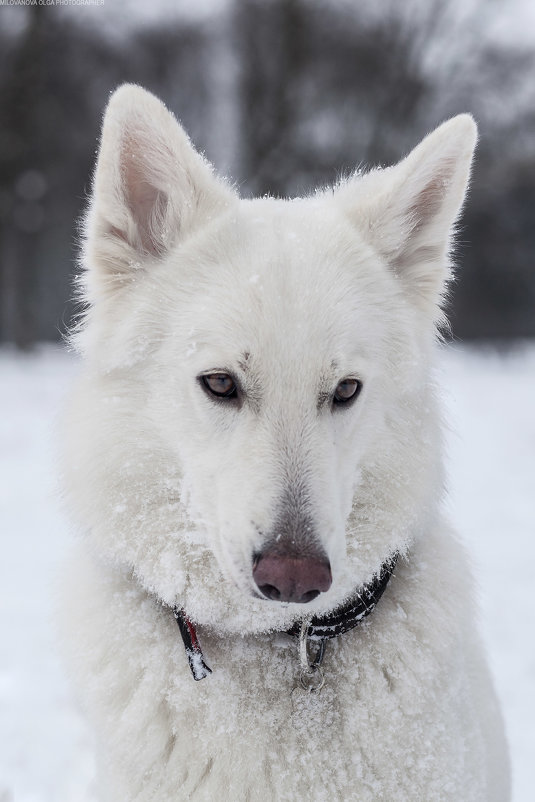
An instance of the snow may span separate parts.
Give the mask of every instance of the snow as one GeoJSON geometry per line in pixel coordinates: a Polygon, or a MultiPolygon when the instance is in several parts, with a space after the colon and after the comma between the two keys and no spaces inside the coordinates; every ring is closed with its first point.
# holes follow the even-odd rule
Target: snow
{"type": "Polygon", "coordinates": [[[53,640],[53,592],[55,570],[67,545],[67,525],[60,512],[55,481],[54,441],[53,424],[61,399],[75,369],[74,360],[60,350],[48,347],[23,357],[10,350],[0,351],[0,513],[4,559],[0,561],[0,801],[7,802],[88,802],[92,799],[88,791],[93,768],[88,736],[72,702],[53,640]]]}
{"type": "MultiPolygon", "coordinates": [[[[90,738],[73,701],[54,640],[54,579],[69,542],[67,523],[61,511],[55,477],[54,428],[65,392],[77,370],[75,358],[56,347],[46,345],[25,356],[8,349],[0,350],[0,505],[5,558],[0,563],[0,802],[96,802],[92,787],[93,763],[90,738]]],[[[483,630],[506,719],[513,757],[515,781],[514,802],[529,802],[534,782],[535,658],[535,606],[532,602],[531,582],[535,569],[535,495],[534,491],[535,418],[535,344],[525,343],[507,351],[462,346],[448,347],[443,355],[439,379],[446,390],[451,431],[448,437],[450,481],[450,513],[471,550],[480,588],[483,630]]]]}
{"type": "Polygon", "coordinates": [[[482,624],[497,687],[504,711],[513,760],[516,802],[533,800],[535,737],[535,642],[535,606],[533,602],[533,577],[535,573],[535,421],[534,410],[535,388],[535,345],[526,343],[507,353],[461,348],[450,349],[445,356],[443,376],[449,395],[450,420],[456,430],[449,438],[450,509],[453,519],[473,553],[483,612],[482,624]]]}

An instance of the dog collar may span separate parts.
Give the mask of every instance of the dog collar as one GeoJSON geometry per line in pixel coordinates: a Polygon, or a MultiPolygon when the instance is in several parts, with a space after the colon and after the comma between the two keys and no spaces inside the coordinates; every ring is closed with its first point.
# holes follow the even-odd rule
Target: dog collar
{"type": "MultiPolygon", "coordinates": [[[[324,653],[326,641],[348,632],[356,626],[373,611],[384,592],[393,573],[399,554],[396,552],[386,560],[370,582],[358,588],[346,603],[325,615],[297,621],[286,633],[292,636],[300,636],[300,640],[306,644],[306,640],[319,641],[320,645],[311,667],[319,667],[324,653]]],[[[181,634],[192,676],[197,681],[206,678],[212,671],[205,661],[198,639],[195,627],[182,608],[174,607],[174,615],[181,634]]]]}

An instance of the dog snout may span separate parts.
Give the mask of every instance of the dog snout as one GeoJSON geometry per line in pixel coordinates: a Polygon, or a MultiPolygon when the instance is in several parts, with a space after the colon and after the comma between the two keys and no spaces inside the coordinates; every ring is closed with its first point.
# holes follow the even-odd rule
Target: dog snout
{"type": "Polygon", "coordinates": [[[267,551],[256,556],[253,565],[253,577],[256,584],[263,596],[271,600],[285,602],[307,603],[313,600],[322,592],[329,590],[332,582],[332,577],[330,563],[325,555],[301,556],[286,555],[267,551]]]}

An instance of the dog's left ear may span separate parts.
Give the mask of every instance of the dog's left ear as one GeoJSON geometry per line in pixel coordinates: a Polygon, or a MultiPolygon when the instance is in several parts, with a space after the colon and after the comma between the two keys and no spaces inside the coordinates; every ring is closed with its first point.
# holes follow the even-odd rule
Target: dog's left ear
{"type": "Polygon", "coordinates": [[[473,154],[477,139],[477,127],[471,115],[462,114],[444,123],[426,138],[402,161],[395,166],[352,178],[338,189],[337,196],[349,216],[364,236],[406,286],[410,296],[421,310],[435,320],[449,273],[448,257],[454,231],[454,224],[462,206],[468,184],[473,154]]]}

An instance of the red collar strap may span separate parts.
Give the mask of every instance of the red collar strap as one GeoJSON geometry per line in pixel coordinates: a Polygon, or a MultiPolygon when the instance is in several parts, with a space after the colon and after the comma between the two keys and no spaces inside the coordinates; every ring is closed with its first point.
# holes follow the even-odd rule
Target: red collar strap
{"type": "MultiPolygon", "coordinates": [[[[311,619],[308,628],[307,639],[320,641],[322,657],[326,640],[336,637],[347,632],[355,627],[373,611],[384,592],[393,573],[399,555],[396,551],[382,565],[379,571],[369,583],[359,588],[347,602],[330,613],[323,616],[316,616],[311,619]]],[[[182,608],[175,607],[173,612],[181,634],[192,675],[195,680],[202,680],[212,672],[206,663],[198,640],[195,627],[182,608]]],[[[302,628],[302,621],[298,620],[286,633],[298,637],[302,628]]]]}
{"type": "Polygon", "coordinates": [[[208,665],[205,663],[202,651],[199,644],[195,628],[182,609],[174,607],[174,615],[176,620],[182,637],[187,657],[193,678],[197,681],[205,678],[212,672],[208,665]]]}

